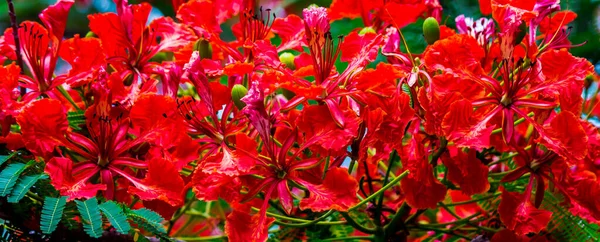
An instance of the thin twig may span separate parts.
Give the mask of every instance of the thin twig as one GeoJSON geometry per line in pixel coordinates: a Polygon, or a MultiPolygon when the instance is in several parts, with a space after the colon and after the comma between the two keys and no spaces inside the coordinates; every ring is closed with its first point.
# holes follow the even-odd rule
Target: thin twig
{"type": "MultiPolygon", "coordinates": [[[[13,34],[15,45],[16,58],[16,62],[20,69],[20,73],[24,75],[24,71],[22,59],[21,55],[20,42],[18,34],[18,27],[15,10],[14,11],[14,6],[12,0],[6,0],[8,5],[9,10],[9,14],[11,25],[13,30],[13,34]]],[[[21,96],[25,95],[26,90],[24,87],[20,87],[20,94],[21,96]]]]}

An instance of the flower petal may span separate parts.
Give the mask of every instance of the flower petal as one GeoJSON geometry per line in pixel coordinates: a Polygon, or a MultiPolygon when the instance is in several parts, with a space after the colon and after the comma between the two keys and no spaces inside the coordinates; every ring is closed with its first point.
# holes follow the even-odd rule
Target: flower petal
{"type": "Polygon", "coordinates": [[[327,172],[323,183],[319,185],[315,185],[304,181],[300,182],[303,185],[308,189],[310,193],[308,198],[305,198],[300,201],[300,209],[309,209],[318,212],[333,209],[340,211],[347,211],[352,206],[359,202],[355,194],[358,190],[358,182],[348,173],[347,169],[336,167],[331,169],[327,172]]]}
{"type": "Polygon", "coordinates": [[[184,187],[184,182],[180,175],[173,164],[165,159],[153,158],[148,163],[148,171],[145,178],[138,182],[134,182],[134,186],[129,187],[128,192],[139,196],[141,200],[151,200],[158,199],[168,203],[173,206],[181,205],[183,202],[182,192],[184,187]]]}

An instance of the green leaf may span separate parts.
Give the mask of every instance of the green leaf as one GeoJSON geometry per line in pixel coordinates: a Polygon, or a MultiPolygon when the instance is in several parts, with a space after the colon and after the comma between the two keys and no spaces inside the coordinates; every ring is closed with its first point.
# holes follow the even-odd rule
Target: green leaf
{"type": "Polygon", "coordinates": [[[574,215],[567,209],[560,204],[564,201],[561,194],[557,194],[549,191],[546,191],[544,195],[544,200],[541,207],[552,212],[553,213],[550,221],[547,227],[548,232],[558,241],[571,241],[575,242],[582,241],[600,241],[600,234],[598,225],[589,223],[584,219],[574,215]]]}
{"type": "Polygon", "coordinates": [[[166,220],[155,212],[151,210],[144,208],[136,210],[128,210],[127,215],[132,221],[142,228],[154,234],[163,239],[169,239],[166,233],[166,230],[162,223],[166,220]]]}
{"type": "Polygon", "coordinates": [[[81,216],[83,220],[83,224],[84,230],[87,234],[94,238],[99,238],[102,234],[102,219],[98,205],[98,200],[94,197],[87,200],[83,201],[76,200],[77,207],[81,216]]]}
{"type": "Polygon", "coordinates": [[[26,164],[22,163],[13,163],[8,165],[0,174],[0,196],[3,197],[9,195],[12,189],[16,183],[20,175],[29,165],[33,164],[34,161],[30,161],[30,162],[26,164]]]}
{"type": "Polygon", "coordinates": [[[16,203],[20,201],[30,189],[38,180],[42,179],[46,179],[49,177],[45,174],[38,174],[36,175],[32,175],[21,177],[12,191],[8,198],[8,202],[12,203],[16,203]]]}
{"type": "Polygon", "coordinates": [[[76,130],[81,130],[81,128],[80,126],[85,124],[86,122],[85,114],[83,110],[80,111],[68,112],[67,118],[70,127],[76,130]]]}
{"type": "Polygon", "coordinates": [[[114,228],[121,234],[127,234],[131,228],[126,216],[125,215],[122,208],[114,202],[109,201],[104,203],[100,204],[100,209],[104,215],[109,221],[114,228]]]}
{"type": "Polygon", "coordinates": [[[56,229],[59,222],[61,218],[66,204],[67,198],[66,196],[63,196],[59,198],[46,197],[43,204],[40,224],[40,228],[44,234],[50,234],[56,229]]]}
{"type": "Polygon", "coordinates": [[[1,165],[7,161],[15,155],[18,153],[16,152],[14,152],[8,155],[0,155],[0,165],[1,165]]]}

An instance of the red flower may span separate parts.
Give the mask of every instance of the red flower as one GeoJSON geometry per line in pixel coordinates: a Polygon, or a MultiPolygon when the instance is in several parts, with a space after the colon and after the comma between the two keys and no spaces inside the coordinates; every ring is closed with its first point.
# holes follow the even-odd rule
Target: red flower
{"type": "Polygon", "coordinates": [[[71,68],[68,73],[66,83],[70,83],[71,87],[76,87],[90,83],[93,79],[98,77],[98,73],[101,67],[103,67],[106,63],[104,55],[102,51],[101,41],[99,39],[87,37],[82,39],[76,34],[74,37],[63,42],[58,54],[63,59],[71,65],[71,68]]]}
{"type": "Polygon", "coordinates": [[[148,71],[147,68],[151,58],[161,51],[174,51],[182,47],[194,38],[192,33],[182,25],[174,22],[170,17],[161,17],[154,20],[146,28],[146,24],[151,8],[150,4],[144,3],[137,5],[130,5],[124,0],[114,0],[117,6],[117,14],[111,13],[105,13],[89,15],[90,24],[89,27],[101,39],[103,48],[108,61],[124,76],[133,75],[132,80],[137,80],[137,77],[147,79],[147,75],[142,75],[148,71]]]}
{"type": "Polygon", "coordinates": [[[59,0],[58,2],[42,11],[39,16],[45,27],[35,22],[26,21],[21,24],[17,34],[20,40],[20,46],[24,62],[32,73],[32,77],[23,76],[21,87],[33,90],[27,94],[27,99],[34,98],[42,94],[54,95],[49,91],[65,82],[65,76],[53,77],[58,58],[59,51],[65,29],[68,13],[73,3],[73,0],[59,0]]]}
{"type": "Polygon", "coordinates": [[[535,208],[529,199],[529,193],[521,194],[514,192],[503,191],[502,200],[498,208],[500,218],[507,228],[519,235],[524,235],[530,233],[530,232],[537,233],[544,229],[550,220],[552,212],[535,208]]]}
{"type": "Polygon", "coordinates": [[[251,215],[246,212],[235,210],[232,211],[227,217],[225,225],[225,231],[228,236],[228,239],[232,241],[251,241],[255,242],[262,241],[266,241],[268,237],[268,229],[273,222],[274,222],[274,218],[268,218],[259,214],[251,215]]]}
{"type": "Polygon", "coordinates": [[[143,200],[151,200],[158,199],[167,202],[172,206],[176,206],[183,203],[183,198],[182,194],[184,185],[184,182],[174,165],[169,161],[159,158],[155,158],[148,161],[148,171],[144,179],[140,180],[131,180],[135,186],[129,186],[129,192],[136,195],[143,200]]]}
{"type": "Polygon", "coordinates": [[[485,192],[491,187],[488,180],[488,167],[482,163],[482,161],[477,158],[475,150],[471,149],[466,153],[456,149],[451,149],[451,156],[442,156],[442,161],[448,170],[447,177],[450,181],[459,185],[462,192],[468,196],[485,192]]]}
{"type": "Polygon", "coordinates": [[[315,105],[305,107],[302,112],[296,123],[300,131],[305,134],[305,143],[313,143],[328,151],[335,153],[340,152],[345,152],[345,149],[356,136],[359,124],[359,119],[354,112],[345,108],[342,112],[344,123],[346,124],[344,128],[339,128],[329,114],[327,106],[323,105],[315,105]],[[312,140],[318,140],[315,142],[312,140]]]}
{"type": "Polygon", "coordinates": [[[401,180],[401,187],[406,199],[406,203],[413,208],[421,209],[426,208],[435,208],[438,202],[442,201],[446,195],[446,187],[439,182],[433,175],[433,168],[429,163],[423,146],[416,138],[412,138],[408,146],[404,147],[402,156],[402,166],[411,172],[407,177],[401,180]]]}
{"type": "Polygon", "coordinates": [[[314,211],[325,211],[330,209],[334,209],[340,211],[347,211],[352,206],[359,202],[355,195],[358,190],[358,183],[353,177],[349,175],[347,169],[335,167],[331,169],[327,172],[322,184],[318,185],[314,185],[306,182],[302,183],[310,192],[309,197],[304,199],[300,203],[300,209],[310,209],[314,211]]]}
{"type": "MultiPolygon", "coordinates": [[[[131,132],[129,119],[121,107],[112,107],[110,94],[103,93],[101,87],[96,93],[95,104],[86,110],[87,127],[90,137],[84,136],[69,129],[65,111],[58,101],[47,99],[36,101],[28,105],[17,119],[22,128],[21,132],[25,138],[26,145],[35,155],[41,155],[53,165],[47,166],[46,171],[51,177],[53,184],[62,194],[70,197],[70,199],[92,197],[98,189],[106,189],[106,198],[112,199],[115,191],[113,176],[118,175],[123,177],[138,188],[129,191],[140,195],[143,200],[160,199],[175,205],[182,202],[174,183],[167,183],[156,181],[161,175],[156,174],[157,166],[164,166],[164,160],[151,160],[150,164],[134,158],[129,155],[130,150],[143,142],[149,141],[156,145],[160,145],[163,138],[169,137],[169,131],[162,137],[159,133],[170,129],[163,127],[178,122],[171,113],[156,114],[159,118],[151,122],[145,122],[135,116],[142,107],[145,97],[141,97],[142,102],[132,108],[132,117],[135,121],[136,127],[141,129],[138,137],[132,141],[126,136],[131,132]],[[135,174],[130,173],[129,167],[143,170],[148,168],[151,163],[153,167],[143,180],[137,179],[135,174]],[[56,147],[63,147],[70,151],[62,153],[62,157],[52,157],[56,147]],[[86,185],[95,174],[100,174],[100,185],[86,185]],[[151,190],[159,191],[161,189],[175,189],[173,193],[165,193],[147,192],[151,190]]],[[[167,103],[164,98],[158,103],[167,103]]],[[[178,171],[173,167],[174,175],[178,171]]]]}

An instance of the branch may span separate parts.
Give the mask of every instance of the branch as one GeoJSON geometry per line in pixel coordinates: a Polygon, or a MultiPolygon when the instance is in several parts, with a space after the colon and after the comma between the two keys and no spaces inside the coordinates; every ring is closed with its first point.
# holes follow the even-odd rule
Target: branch
{"type": "MultiPolygon", "coordinates": [[[[13,30],[13,34],[15,45],[16,58],[16,62],[20,69],[21,74],[24,74],[24,71],[22,59],[21,55],[20,42],[18,34],[18,27],[15,10],[14,11],[14,6],[12,0],[6,0],[8,5],[9,10],[9,14],[11,25],[13,30]]],[[[20,94],[21,96],[25,95],[26,90],[24,87],[20,87],[20,94]]]]}

